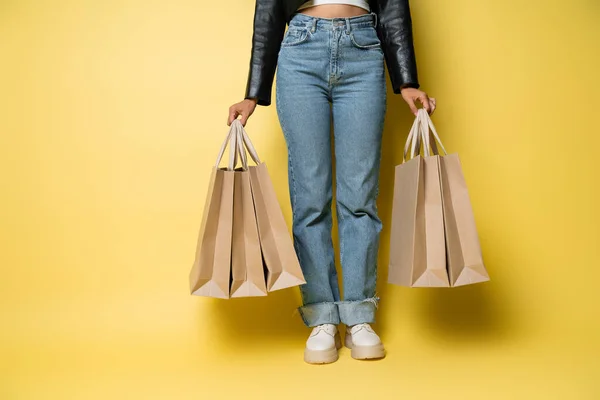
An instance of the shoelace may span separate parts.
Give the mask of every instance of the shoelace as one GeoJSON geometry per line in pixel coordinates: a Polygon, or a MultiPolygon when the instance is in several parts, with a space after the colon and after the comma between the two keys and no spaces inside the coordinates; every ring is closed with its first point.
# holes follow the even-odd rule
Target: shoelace
{"type": "Polygon", "coordinates": [[[315,336],[322,331],[327,334],[331,336],[333,336],[333,334],[329,332],[327,326],[325,325],[320,325],[314,328],[312,333],[310,337],[315,336]]]}
{"type": "Polygon", "coordinates": [[[373,331],[369,324],[367,323],[362,323],[353,326],[350,328],[350,332],[354,334],[355,333],[359,332],[360,330],[365,329],[368,331],[373,332],[373,331]]]}

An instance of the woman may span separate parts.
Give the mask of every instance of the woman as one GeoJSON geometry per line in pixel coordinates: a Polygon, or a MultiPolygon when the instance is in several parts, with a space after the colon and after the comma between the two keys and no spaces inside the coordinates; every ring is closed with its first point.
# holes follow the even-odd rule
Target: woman
{"type": "Polygon", "coordinates": [[[413,112],[418,112],[414,101],[419,101],[430,114],[435,108],[435,100],[419,90],[412,36],[412,26],[408,0],[256,0],[250,69],[244,101],[230,106],[228,124],[240,116],[243,126],[257,105],[270,106],[272,83],[276,78],[276,108],[288,149],[289,167],[289,185],[293,217],[294,244],[307,284],[300,286],[303,304],[299,310],[305,324],[313,329],[306,343],[304,359],[309,363],[328,363],[337,360],[341,341],[336,326],[341,322],[347,326],[345,341],[355,359],[383,358],[385,353],[379,337],[369,325],[375,321],[377,265],[377,255],[381,225],[376,206],[382,135],[386,104],[386,84],[384,61],[387,65],[394,93],[400,93],[413,112]],[[340,298],[331,234],[332,224],[332,167],[330,129],[333,123],[336,166],[336,203],[345,299],[340,298]]]}

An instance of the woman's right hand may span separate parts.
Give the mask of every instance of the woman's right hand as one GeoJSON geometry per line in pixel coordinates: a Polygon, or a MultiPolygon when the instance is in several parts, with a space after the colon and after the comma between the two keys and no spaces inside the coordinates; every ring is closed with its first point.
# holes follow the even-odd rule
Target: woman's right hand
{"type": "Polygon", "coordinates": [[[230,126],[232,122],[240,116],[241,116],[240,122],[242,123],[242,126],[245,126],[248,119],[253,113],[256,107],[257,103],[257,99],[246,99],[238,103],[232,105],[229,109],[229,113],[227,125],[230,126]]]}

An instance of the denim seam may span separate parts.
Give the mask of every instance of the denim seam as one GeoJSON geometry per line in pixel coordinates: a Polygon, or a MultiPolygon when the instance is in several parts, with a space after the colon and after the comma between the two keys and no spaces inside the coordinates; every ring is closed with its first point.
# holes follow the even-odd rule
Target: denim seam
{"type": "Polygon", "coordinates": [[[288,150],[288,166],[290,174],[289,174],[292,181],[292,194],[291,198],[292,204],[292,215],[294,219],[296,218],[296,214],[297,194],[297,190],[295,176],[292,163],[292,152],[288,150]]]}
{"type": "Polygon", "coordinates": [[[321,302],[318,302],[306,304],[301,306],[300,308],[305,307],[307,307],[319,305],[325,305],[336,304],[339,302],[331,301],[325,301],[321,302]]]}
{"type": "Polygon", "coordinates": [[[378,38],[378,43],[367,45],[362,45],[357,42],[352,32],[348,33],[351,42],[356,48],[361,49],[367,50],[376,49],[380,49],[382,44],[381,43],[378,38]]]}
{"type": "MultiPolygon", "coordinates": [[[[328,32],[328,42],[327,49],[328,55],[327,53],[328,60],[331,60],[332,52],[331,53],[332,45],[331,46],[332,42],[333,36],[335,36],[335,34],[333,30],[332,30],[328,32]]],[[[328,69],[327,73],[328,75],[327,79],[328,87],[328,91],[327,95],[329,99],[332,99],[332,93],[333,87],[331,79],[329,75],[330,75],[331,71],[328,69]]]]}
{"type": "Polygon", "coordinates": [[[343,256],[345,247],[345,242],[343,239],[343,233],[341,233],[339,229],[340,223],[344,221],[343,211],[342,213],[340,210],[339,203],[336,195],[336,209],[338,216],[338,232],[340,251],[340,263],[342,263],[343,256]]]}
{"type": "MultiPolygon", "coordinates": [[[[338,233],[340,249],[340,262],[341,264],[344,252],[345,245],[344,247],[344,240],[342,240],[343,235],[339,228],[340,224],[344,222],[344,216],[342,210],[340,209],[340,205],[339,198],[337,194],[337,192],[338,184],[336,180],[336,213],[338,217],[338,233]]],[[[342,269],[343,267],[343,262],[342,264],[342,269]]],[[[334,139],[335,141],[335,137],[334,135],[334,139]]],[[[334,134],[335,136],[335,131],[334,134]]],[[[337,171],[336,174],[337,176],[337,171]]]]}
{"type": "Polygon", "coordinates": [[[362,304],[360,303],[373,303],[376,309],[378,308],[378,304],[380,300],[380,299],[376,294],[375,296],[361,300],[356,300],[346,301],[348,300],[333,302],[333,303],[337,305],[362,304]]]}
{"type": "MultiPolygon", "coordinates": [[[[297,202],[297,189],[295,176],[293,167],[292,158],[292,151],[288,147],[288,164],[289,174],[291,181],[291,196],[290,196],[293,220],[294,221],[296,220],[297,216],[296,206],[297,202]]],[[[302,260],[301,253],[300,249],[292,228],[293,244],[294,249],[299,263],[301,267],[304,265],[302,260]]],[[[302,286],[299,288],[303,304],[305,301],[305,297],[302,286]]]]}
{"type": "MultiPolygon", "coordinates": [[[[379,219],[379,212],[378,208],[377,203],[379,197],[380,189],[380,178],[378,175],[377,180],[375,196],[375,207],[376,213],[379,219]]],[[[377,161],[377,174],[379,175],[381,171],[382,146],[380,146],[378,150],[377,161]]],[[[377,256],[375,263],[375,288],[379,279],[379,261],[377,256]]],[[[384,129],[385,117],[387,109],[387,101],[384,100],[384,120],[381,122],[380,129],[382,133],[384,129]]],[[[380,241],[380,234],[379,232],[377,242],[379,249],[380,241]]],[[[375,293],[375,297],[379,302],[379,297],[377,297],[377,293],[375,293]]],[[[386,92],[384,89],[384,96],[386,96],[386,92]]],[[[377,303],[376,306],[377,309],[377,303]]]]}
{"type": "MultiPolygon", "coordinates": [[[[285,36],[282,40],[280,47],[284,48],[285,47],[291,47],[299,45],[306,42],[307,41],[311,38],[312,34],[308,28],[304,28],[302,29],[298,29],[298,30],[300,34],[297,38],[297,39],[289,43],[285,42],[287,39],[289,35],[289,28],[285,36]]],[[[292,32],[296,31],[297,30],[293,29],[292,32]]]]}

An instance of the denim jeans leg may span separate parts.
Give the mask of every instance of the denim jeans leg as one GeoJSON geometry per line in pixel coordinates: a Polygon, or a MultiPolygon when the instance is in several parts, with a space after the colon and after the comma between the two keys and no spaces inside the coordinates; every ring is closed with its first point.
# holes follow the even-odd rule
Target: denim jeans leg
{"type": "MultiPolygon", "coordinates": [[[[386,107],[386,84],[382,49],[376,46],[369,48],[357,48],[347,33],[341,38],[343,58],[346,62],[341,66],[341,77],[333,91],[333,114],[335,138],[336,178],[336,200],[344,290],[344,300],[338,304],[341,321],[347,325],[375,322],[375,312],[378,300],[376,296],[377,266],[379,239],[382,224],[378,215],[376,202],[378,194],[382,136],[386,107]]],[[[372,40],[373,31],[352,32],[363,41],[372,40]]]]}
{"type": "MultiPolygon", "coordinates": [[[[310,327],[326,323],[338,324],[340,320],[336,302],[340,299],[331,233],[332,225],[332,210],[331,110],[327,94],[327,78],[328,36],[325,30],[313,33],[310,39],[301,44],[283,45],[279,54],[276,81],[276,103],[278,116],[288,148],[288,175],[293,217],[293,232],[294,244],[307,284],[300,286],[303,304],[299,309],[305,324],[310,327]]],[[[304,30],[300,35],[308,33],[304,30]]]]}

